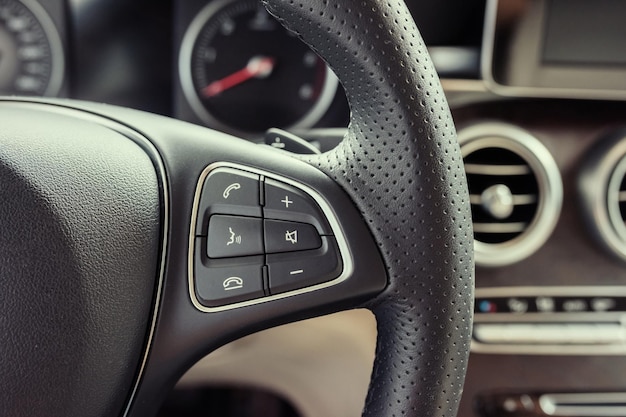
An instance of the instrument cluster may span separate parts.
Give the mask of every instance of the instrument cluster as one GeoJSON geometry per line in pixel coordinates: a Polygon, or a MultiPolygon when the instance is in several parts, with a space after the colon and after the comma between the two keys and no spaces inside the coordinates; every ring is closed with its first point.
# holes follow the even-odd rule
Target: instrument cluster
{"type": "Polygon", "coordinates": [[[57,26],[47,9],[35,0],[0,0],[0,95],[54,96],[59,94],[64,79],[64,47],[57,26]]]}
{"type": "Polygon", "coordinates": [[[269,15],[258,0],[217,0],[209,2],[178,2],[179,9],[177,27],[185,28],[180,40],[178,54],[178,117],[244,137],[255,137],[272,127],[295,129],[320,125],[331,108],[345,102],[338,80],[322,59],[269,15]]]}

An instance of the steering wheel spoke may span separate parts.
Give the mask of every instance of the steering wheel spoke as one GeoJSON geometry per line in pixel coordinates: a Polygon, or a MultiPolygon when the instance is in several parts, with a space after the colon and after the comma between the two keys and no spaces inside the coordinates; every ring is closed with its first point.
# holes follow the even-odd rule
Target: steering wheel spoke
{"type": "Polygon", "coordinates": [[[132,121],[135,128],[147,136],[155,146],[167,170],[170,221],[165,282],[158,306],[159,316],[130,415],[150,415],[158,404],[147,399],[162,395],[192,363],[223,344],[258,330],[302,319],[361,306],[381,292],[388,284],[386,271],[375,240],[354,203],[337,183],[313,165],[316,161],[304,161],[292,154],[263,145],[258,145],[184,123],[110,107],[107,116],[124,123],[132,121]]]}

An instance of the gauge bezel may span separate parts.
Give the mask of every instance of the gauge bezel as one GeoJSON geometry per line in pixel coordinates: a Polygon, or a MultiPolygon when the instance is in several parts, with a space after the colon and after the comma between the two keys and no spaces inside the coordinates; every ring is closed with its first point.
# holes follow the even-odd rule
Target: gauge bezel
{"type": "MultiPolygon", "coordinates": [[[[233,3],[241,2],[243,0],[219,0],[210,3],[202,8],[194,18],[184,34],[181,44],[178,65],[179,79],[184,97],[196,116],[209,127],[224,131],[238,136],[250,138],[261,135],[263,132],[246,131],[230,125],[222,121],[211,113],[203,104],[198,95],[193,83],[192,66],[193,51],[200,34],[207,23],[226,7],[233,3]]],[[[314,126],[326,113],[334,100],[339,84],[337,77],[327,65],[322,89],[319,98],[307,113],[294,123],[288,126],[274,126],[285,129],[308,128],[314,126]]]]}
{"type": "Polygon", "coordinates": [[[64,78],[65,66],[65,55],[62,41],[56,26],[50,15],[41,4],[34,0],[11,0],[17,3],[21,3],[33,16],[42,29],[50,48],[50,73],[47,85],[42,96],[58,96],[61,90],[64,78]]]}

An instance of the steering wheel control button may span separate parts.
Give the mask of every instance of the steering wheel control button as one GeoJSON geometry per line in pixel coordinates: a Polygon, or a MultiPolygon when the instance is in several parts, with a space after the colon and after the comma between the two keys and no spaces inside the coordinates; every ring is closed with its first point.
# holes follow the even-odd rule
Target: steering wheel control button
{"type": "Polygon", "coordinates": [[[209,307],[217,307],[264,297],[263,273],[262,256],[248,264],[231,263],[219,266],[213,265],[209,267],[200,262],[196,262],[195,274],[196,292],[201,303],[209,307]]]}
{"type": "Polygon", "coordinates": [[[264,220],[265,238],[265,247],[267,253],[275,253],[297,251],[315,249],[321,247],[321,239],[315,227],[309,224],[276,220],[264,220]]]}
{"type": "Polygon", "coordinates": [[[196,228],[196,234],[202,236],[206,235],[208,226],[208,218],[214,214],[224,214],[257,217],[261,218],[262,214],[260,203],[260,179],[259,175],[231,168],[218,168],[210,172],[203,185],[199,207],[196,228]]]}
{"type": "Polygon", "coordinates": [[[313,199],[308,195],[294,187],[284,183],[271,179],[265,179],[264,190],[265,188],[265,196],[264,217],[268,219],[275,219],[306,223],[314,225],[321,235],[332,235],[332,231],[324,215],[319,207],[313,199]]]}
{"type": "Polygon", "coordinates": [[[315,250],[289,253],[268,254],[267,258],[269,281],[269,287],[271,294],[275,294],[307,287],[333,280],[339,276],[342,270],[337,244],[333,237],[323,236],[321,240],[322,244],[320,248],[315,250]]]}
{"type": "Polygon", "coordinates": [[[263,242],[262,220],[255,218],[221,215],[214,215],[210,217],[207,241],[207,257],[212,258],[235,257],[241,256],[260,255],[264,253],[263,242]]]}

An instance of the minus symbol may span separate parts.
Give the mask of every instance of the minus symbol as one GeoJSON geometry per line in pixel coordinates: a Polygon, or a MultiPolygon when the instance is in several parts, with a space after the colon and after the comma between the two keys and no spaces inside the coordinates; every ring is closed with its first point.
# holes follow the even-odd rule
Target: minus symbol
{"type": "Polygon", "coordinates": [[[290,272],[290,275],[295,275],[300,274],[304,272],[301,268],[300,270],[295,270],[290,272]]]}

